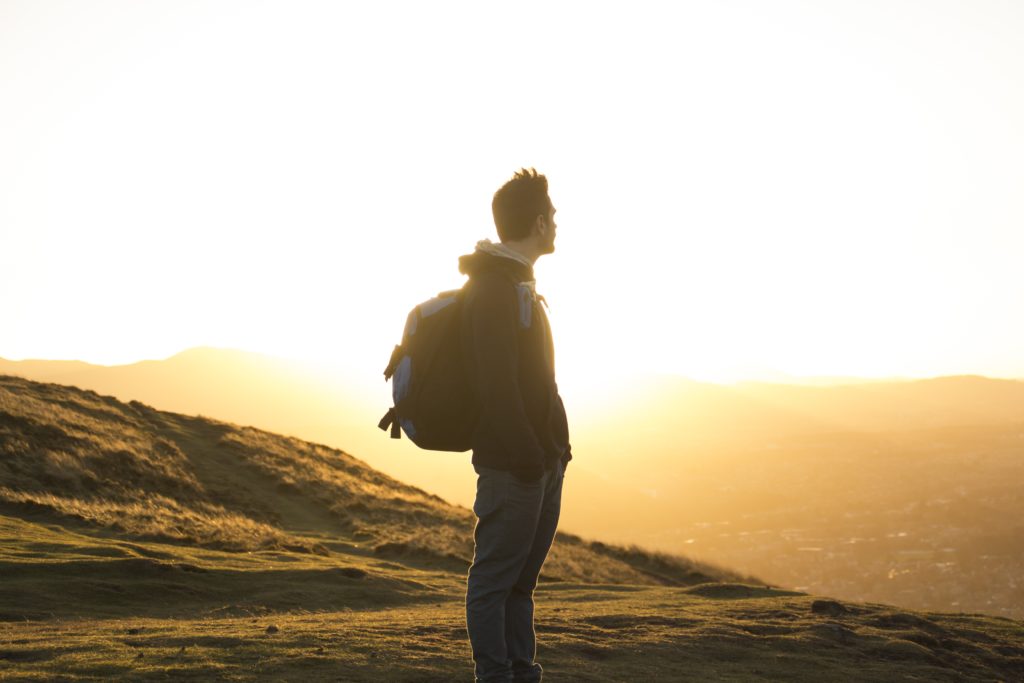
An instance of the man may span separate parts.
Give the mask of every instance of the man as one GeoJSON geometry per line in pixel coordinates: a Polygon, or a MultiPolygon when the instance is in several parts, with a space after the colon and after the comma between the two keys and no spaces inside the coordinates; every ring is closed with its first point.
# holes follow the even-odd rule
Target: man
{"type": "Polygon", "coordinates": [[[482,413],[473,438],[473,464],[478,476],[474,513],[478,519],[474,534],[475,550],[467,587],[467,626],[472,647],[477,681],[540,682],[543,668],[535,662],[536,644],[533,592],[557,528],[565,466],[571,458],[566,415],[555,381],[553,343],[546,315],[534,287],[533,266],[539,257],[555,251],[556,225],[546,177],[524,168],[495,193],[491,207],[500,242],[480,241],[474,253],[460,258],[460,270],[468,275],[462,330],[468,374],[482,413]]]}

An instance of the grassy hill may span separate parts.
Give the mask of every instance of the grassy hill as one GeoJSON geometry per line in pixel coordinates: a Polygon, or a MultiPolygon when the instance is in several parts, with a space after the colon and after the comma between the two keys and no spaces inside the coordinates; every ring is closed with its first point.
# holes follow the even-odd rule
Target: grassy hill
{"type": "MultiPolygon", "coordinates": [[[[463,571],[471,558],[472,513],[416,488],[391,479],[344,452],[291,438],[201,418],[157,411],[137,402],[127,404],[85,390],[0,376],[0,504],[8,515],[67,523],[111,537],[171,543],[232,552],[290,551],[325,557],[337,552],[399,558],[417,563],[463,571]]],[[[590,543],[563,533],[545,572],[552,578],[622,583],[683,584],[737,576],[682,560],[590,543]]]]}
{"type": "MultiPolygon", "coordinates": [[[[342,451],[245,427],[165,412],[76,389],[0,375],[0,676],[25,679],[362,680],[469,680],[469,650],[462,619],[465,571],[471,552],[472,513],[382,474],[342,451]]],[[[1015,680],[1024,676],[1024,623],[978,615],[922,614],[876,605],[848,604],[766,587],[731,572],[679,558],[593,542],[560,533],[545,570],[537,601],[541,656],[553,680],[1015,680]]]]}
{"type": "MultiPolygon", "coordinates": [[[[576,457],[563,501],[562,528],[605,542],[633,544],[726,566],[777,585],[852,600],[890,603],[913,609],[976,611],[1019,619],[1024,617],[1024,524],[1018,482],[1024,480],[1024,382],[966,376],[834,386],[793,386],[757,383],[721,386],[668,377],[649,377],[589,391],[602,399],[590,404],[567,395],[576,457]]],[[[69,361],[0,361],[0,373],[78,386],[171,411],[206,415],[349,450],[380,472],[465,506],[472,503],[473,473],[462,456],[426,456],[406,439],[390,440],[375,425],[390,398],[377,368],[366,377],[240,351],[199,347],[163,360],[108,367],[69,361]]]]}
{"type": "Polygon", "coordinates": [[[149,360],[125,365],[103,366],[71,361],[12,361],[0,359],[0,373],[87,389],[128,402],[135,400],[164,411],[207,416],[221,421],[249,425],[356,453],[378,471],[465,505],[472,503],[465,498],[474,490],[472,470],[459,458],[427,458],[406,440],[390,440],[376,426],[382,414],[391,404],[390,386],[383,381],[384,357],[363,374],[236,350],[195,347],[163,360],[149,360]]]}

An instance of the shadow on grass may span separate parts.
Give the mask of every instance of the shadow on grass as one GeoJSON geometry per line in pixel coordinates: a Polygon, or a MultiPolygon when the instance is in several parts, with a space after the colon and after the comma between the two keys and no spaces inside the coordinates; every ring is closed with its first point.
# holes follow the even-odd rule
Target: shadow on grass
{"type": "Polygon", "coordinates": [[[255,615],[277,612],[305,611],[309,612],[374,609],[438,600],[439,590],[409,579],[378,573],[351,564],[314,568],[284,568],[244,570],[203,567],[185,562],[162,562],[145,558],[101,560],[72,560],[54,563],[0,562],[0,576],[5,576],[0,588],[0,622],[74,617],[105,618],[140,616],[159,618],[193,617],[212,614],[255,615]]]}

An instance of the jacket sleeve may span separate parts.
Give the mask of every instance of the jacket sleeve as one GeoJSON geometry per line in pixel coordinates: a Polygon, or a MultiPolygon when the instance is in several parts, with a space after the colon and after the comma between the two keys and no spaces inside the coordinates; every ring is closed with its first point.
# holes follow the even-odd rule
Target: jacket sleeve
{"type": "Polygon", "coordinates": [[[564,467],[572,460],[571,444],[569,440],[568,423],[563,401],[556,389],[556,396],[558,412],[556,427],[558,437],[565,445],[561,461],[564,467]]]}
{"type": "Polygon", "coordinates": [[[539,478],[543,471],[544,452],[526,414],[519,385],[519,357],[518,302],[515,290],[506,280],[486,276],[478,282],[468,312],[468,326],[477,383],[475,387],[481,410],[480,418],[491,433],[495,434],[508,451],[512,470],[526,473],[529,478],[539,478]]]}

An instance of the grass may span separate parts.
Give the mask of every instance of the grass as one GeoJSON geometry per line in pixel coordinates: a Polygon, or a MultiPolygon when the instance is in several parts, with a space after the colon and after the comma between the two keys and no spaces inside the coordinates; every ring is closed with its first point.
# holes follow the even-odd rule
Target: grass
{"type": "MultiPolygon", "coordinates": [[[[261,431],[152,409],[73,389],[0,376],[0,677],[22,680],[275,680],[414,681],[469,680],[471,665],[462,612],[473,517],[471,512],[382,475],[344,452],[261,431]]],[[[592,681],[1024,680],[1024,623],[996,617],[908,612],[881,605],[847,604],[774,589],[737,574],[680,558],[593,542],[559,533],[538,592],[539,657],[551,680],[592,681]]]]}
{"type": "MultiPolygon", "coordinates": [[[[769,590],[724,590],[719,597],[682,588],[639,586],[627,589],[598,585],[553,583],[538,592],[539,658],[551,680],[592,681],[968,681],[1019,680],[1024,674],[1024,628],[1020,623],[995,617],[911,614],[880,606],[846,606],[847,613],[831,616],[817,612],[814,597],[769,590]]],[[[0,675],[14,673],[26,680],[122,678],[132,680],[189,680],[430,681],[471,679],[470,653],[458,595],[442,594],[431,601],[376,609],[305,610],[240,617],[82,619],[0,624],[0,675]]]]}

